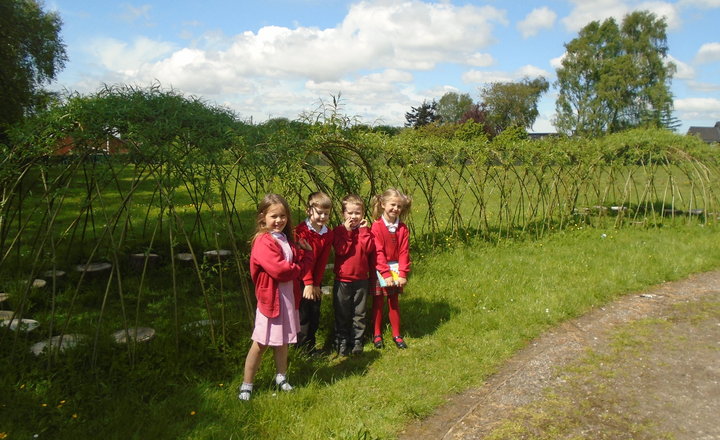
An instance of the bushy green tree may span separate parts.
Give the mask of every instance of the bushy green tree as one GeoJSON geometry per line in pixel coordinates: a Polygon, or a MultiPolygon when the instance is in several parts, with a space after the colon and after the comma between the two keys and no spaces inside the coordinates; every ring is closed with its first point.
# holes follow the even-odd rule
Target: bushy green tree
{"type": "Polygon", "coordinates": [[[637,11],[625,16],[620,26],[611,17],[602,22],[594,21],[584,27],[577,38],[566,44],[566,55],[557,71],[559,95],[556,105],[557,115],[555,124],[559,131],[567,134],[592,135],[615,132],[632,127],[659,127],[669,119],[672,109],[671,79],[676,67],[665,60],[668,49],[665,20],[647,11],[637,11]]]}
{"type": "Polygon", "coordinates": [[[488,122],[492,127],[492,131],[499,133],[511,127],[520,127],[524,129],[530,129],[534,123],[539,113],[537,106],[539,99],[549,88],[549,84],[545,78],[540,77],[531,80],[526,78],[518,82],[495,82],[482,89],[480,94],[489,118],[488,122]]]}
{"type": "Polygon", "coordinates": [[[455,123],[459,122],[463,115],[470,109],[474,102],[468,93],[459,94],[456,92],[447,92],[439,99],[437,106],[437,114],[442,124],[451,123],[455,123]]]}
{"type": "Polygon", "coordinates": [[[36,107],[41,107],[51,99],[51,93],[42,90],[43,85],[54,79],[63,66],[67,58],[64,45],[60,37],[61,20],[57,13],[43,11],[41,3],[35,0],[1,0],[0,5],[0,85],[0,141],[3,141],[8,126],[21,120],[26,113],[36,107]]]}

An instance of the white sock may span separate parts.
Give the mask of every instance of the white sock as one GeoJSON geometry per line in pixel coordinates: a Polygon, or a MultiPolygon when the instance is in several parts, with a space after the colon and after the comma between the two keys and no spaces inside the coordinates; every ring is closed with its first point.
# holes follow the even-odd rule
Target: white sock
{"type": "Polygon", "coordinates": [[[288,383],[287,382],[287,378],[285,374],[278,373],[276,376],[275,381],[276,379],[276,384],[279,385],[282,391],[290,391],[294,388],[288,383]]]}
{"type": "Polygon", "coordinates": [[[253,390],[253,383],[246,383],[244,381],[240,387],[238,398],[241,400],[250,400],[250,397],[253,390]]]}

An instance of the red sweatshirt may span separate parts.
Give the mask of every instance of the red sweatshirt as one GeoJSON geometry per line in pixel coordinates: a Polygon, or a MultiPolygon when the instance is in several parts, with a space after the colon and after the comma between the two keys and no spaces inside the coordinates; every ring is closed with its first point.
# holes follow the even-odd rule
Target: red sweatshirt
{"type": "Polygon", "coordinates": [[[351,282],[365,279],[369,279],[374,270],[375,260],[375,243],[370,229],[366,227],[361,227],[348,232],[344,225],[339,225],[333,231],[334,237],[333,242],[333,246],[335,250],[335,260],[334,269],[336,280],[343,282],[351,282]]]}
{"type": "MultiPolygon", "coordinates": [[[[312,285],[317,286],[321,286],[325,269],[331,249],[333,232],[329,230],[324,234],[321,235],[311,228],[303,221],[296,227],[295,232],[296,240],[305,239],[313,247],[312,255],[313,253],[314,264],[300,276],[305,286],[312,285]]],[[[309,252],[300,249],[299,252],[304,253],[309,252]]]]}
{"type": "Polygon", "coordinates": [[[270,318],[279,317],[280,303],[279,283],[289,281],[294,281],[295,308],[299,308],[302,291],[299,280],[302,273],[312,266],[313,256],[311,252],[305,252],[300,256],[298,247],[291,244],[294,257],[292,262],[285,261],[281,246],[269,232],[257,237],[252,247],[250,259],[250,274],[254,284],[257,301],[257,307],[262,314],[270,318]]]}
{"type": "Polygon", "coordinates": [[[382,218],[378,218],[372,225],[372,232],[375,240],[376,252],[376,270],[385,278],[391,277],[391,273],[388,264],[391,261],[398,261],[399,265],[399,276],[405,279],[410,271],[409,238],[409,231],[405,223],[399,222],[396,233],[394,234],[390,233],[382,218]]]}

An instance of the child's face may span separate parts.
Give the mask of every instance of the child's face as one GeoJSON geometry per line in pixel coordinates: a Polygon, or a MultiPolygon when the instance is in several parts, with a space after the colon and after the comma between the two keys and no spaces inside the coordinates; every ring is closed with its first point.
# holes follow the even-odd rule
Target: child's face
{"type": "Polygon", "coordinates": [[[320,230],[323,226],[327,224],[330,215],[331,209],[312,206],[308,210],[308,217],[312,225],[316,230],[320,230]]]}
{"type": "Polygon", "coordinates": [[[398,197],[391,196],[386,199],[381,205],[383,209],[383,214],[388,222],[395,222],[398,218],[404,206],[403,200],[398,197]]]}
{"type": "Polygon", "coordinates": [[[344,218],[346,221],[350,220],[350,227],[355,228],[359,225],[363,218],[364,213],[362,205],[357,203],[346,203],[343,213],[344,218]]]}
{"type": "Polygon", "coordinates": [[[264,219],[266,228],[271,232],[282,232],[287,224],[287,214],[282,204],[274,204],[270,205],[266,212],[264,219]]]}

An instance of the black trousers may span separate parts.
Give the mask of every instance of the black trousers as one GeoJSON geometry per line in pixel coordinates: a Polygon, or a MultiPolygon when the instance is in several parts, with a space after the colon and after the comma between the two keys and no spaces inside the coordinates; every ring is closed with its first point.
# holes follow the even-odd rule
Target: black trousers
{"type": "Polygon", "coordinates": [[[321,298],[314,300],[310,300],[303,297],[301,300],[299,309],[300,323],[300,329],[297,338],[297,346],[309,349],[315,348],[316,342],[316,333],[319,327],[321,311],[321,298]]]}
{"type": "Polygon", "coordinates": [[[335,333],[336,341],[347,341],[350,345],[362,342],[366,327],[366,306],[368,291],[368,279],[349,282],[335,281],[333,289],[333,304],[335,319],[335,333]]]}

